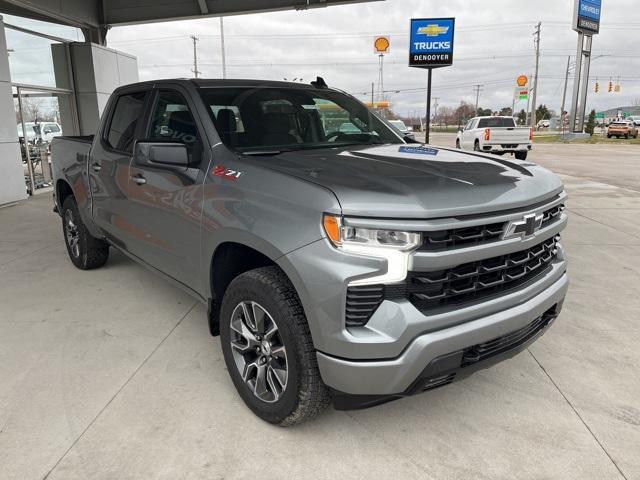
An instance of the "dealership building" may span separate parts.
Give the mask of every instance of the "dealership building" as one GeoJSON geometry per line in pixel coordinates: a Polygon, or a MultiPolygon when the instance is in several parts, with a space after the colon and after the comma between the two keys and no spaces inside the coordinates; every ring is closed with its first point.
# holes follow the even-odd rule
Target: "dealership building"
{"type": "Polygon", "coordinates": [[[137,59],[132,55],[109,48],[107,43],[109,29],[114,26],[241,14],[293,9],[305,9],[360,2],[369,0],[169,0],[161,2],[152,0],[0,0],[0,206],[22,200],[39,188],[50,184],[47,149],[48,139],[62,132],[66,135],[89,135],[94,133],[110,93],[117,87],[138,80],[137,59]],[[68,27],[75,34],[58,37],[32,25],[48,25],[29,21],[27,29],[21,19],[35,20],[68,27]]]}

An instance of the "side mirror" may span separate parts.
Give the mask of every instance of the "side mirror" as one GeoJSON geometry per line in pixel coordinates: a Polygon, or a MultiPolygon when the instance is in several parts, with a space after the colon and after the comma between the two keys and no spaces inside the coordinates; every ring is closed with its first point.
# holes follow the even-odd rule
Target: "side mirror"
{"type": "Polygon", "coordinates": [[[52,133],[50,129],[44,129],[44,134],[48,134],[52,133]]]}
{"type": "Polygon", "coordinates": [[[458,128],[458,132],[462,133],[464,130],[464,128],[460,127],[458,128]]]}
{"type": "Polygon", "coordinates": [[[138,141],[135,146],[134,155],[134,162],[139,165],[158,166],[164,165],[178,167],[182,167],[186,168],[189,164],[189,157],[186,145],[182,143],[177,143],[146,141],[138,141]]]}

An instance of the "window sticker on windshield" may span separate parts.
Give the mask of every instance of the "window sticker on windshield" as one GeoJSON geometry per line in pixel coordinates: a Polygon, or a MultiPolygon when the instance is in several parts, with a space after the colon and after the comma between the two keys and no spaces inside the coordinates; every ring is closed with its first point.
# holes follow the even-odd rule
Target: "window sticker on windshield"
{"type": "Polygon", "coordinates": [[[429,155],[434,156],[438,154],[439,150],[434,148],[419,146],[399,146],[399,152],[402,153],[414,154],[429,155]]]}

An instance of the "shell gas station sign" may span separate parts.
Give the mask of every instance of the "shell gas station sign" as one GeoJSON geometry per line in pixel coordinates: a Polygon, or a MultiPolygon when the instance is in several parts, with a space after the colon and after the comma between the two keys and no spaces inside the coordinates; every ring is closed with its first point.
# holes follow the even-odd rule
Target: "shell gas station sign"
{"type": "Polygon", "coordinates": [[[378,36],[374,38],[374,53],[381,55],[390,53],[390,36],[378,36]]]}

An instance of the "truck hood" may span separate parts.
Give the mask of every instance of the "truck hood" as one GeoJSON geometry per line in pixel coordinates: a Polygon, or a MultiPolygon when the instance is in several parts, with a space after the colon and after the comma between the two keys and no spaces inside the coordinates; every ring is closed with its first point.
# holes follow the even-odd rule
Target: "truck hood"
{"type": "Polygon", "coordinates": [[[333,191],[341,205],[344,215],[391,218],[430,218],[476,214],[529,206],[553,197],[564,189],[559,178],[548,170],[530,162],[513,161],[492,156],[420,145],[403,144],[366,147],[332,148],[317,150],[285,152],[272,157],[259,159],[262,166],[320,185],[333,191]]]}

